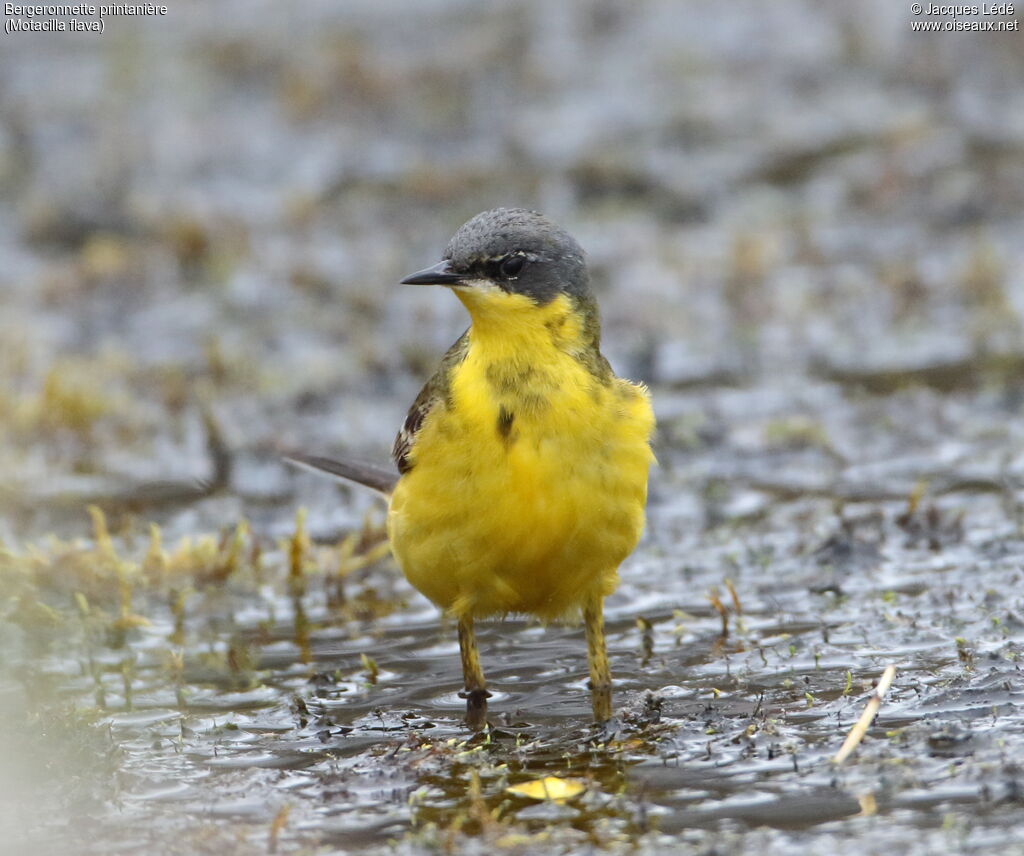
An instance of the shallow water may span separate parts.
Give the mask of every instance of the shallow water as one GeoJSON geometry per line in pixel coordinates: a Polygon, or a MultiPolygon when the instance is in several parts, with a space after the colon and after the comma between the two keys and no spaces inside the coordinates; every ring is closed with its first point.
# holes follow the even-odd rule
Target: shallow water
{"type": "MultiPolygon", "coordinates": [[[[172,831],[187,850],[218,847],[239,837],[258,850],[281,809],[289,811],[277,844],[287,852],[315,844],[373,850],[395,839],[410,852],[466,833],[529,848],[548,835],[553,846],[572,849],[593,841],[611,850],[637,839],[653,850],[681,840],[702,846],[720,838],[737,851],[751,841],[813,842],[816,829],[833,841],[868,834],[890,841],[970,852],[1017,841],[1022,635],[1019,598],[1024,541],[1008,523],[1002,535],[963,536],[937,550],[911,543],[900,502],[876,502],[859,518],[847,508],[841,523],[827,500],[772,502],[757,520],[733,520],[705,529],[676,554],[663,544],[677,519],[666,499],[664,526],[654,505],[649,539],[624,570],[622,587],[608,602],[608,633],[616,684],[617,721],[605,731],[590,727],[581,629],[509,620],[484,626],[479,639],[493,695],[489,733],[473,735],[460,725],[459,667],[453,627],[440,628],[434,611],[400,581],[389,560],[346,578],[344,607],[327,605],[328,578],[314,569],[301,596],[288,595],[283,553],[264,554],[263,585],[250,584],[244,566],[224,585],[207,585],[189,596],[177,637],[170,609],[145,594],[135,605],[153,624],[130,633],[124,648],[62,628],[75,642],[25,660],[18,684],[51,687],[44,705],[68,715],[56,700],[93,710],[86,725],[28,734],[49,765],[74,742],[82,770],[60,761],[57,768],[72,780],[84,777],[103,796],[85,812],[100,832],[103,853],[167,845],[172,831]],[[897,666],[896,681],[856,757],[838,769],[830,761],[885,665],[897,666]],[[549,775],[584,780],[585,794],[563,803],[536,803],[508,794],[507,786],[549,775]],[[706,594],[716,588],[727,608],[728,634],[706,594]],[[95,772],[96,758],[115,752],[109,779],[95,772]],[[475,803],[466,785],[475,772],[482,788],[475,803]],[[481,824],[479,801],[501,816],[481,824]],[[185,657],[178,672],[167,665],[172,650],[185,657]],[[724,586],[727,578],[735,587],[739,610],[724,586]],[[77,743],[99,741],[91,755],[77,743]]],[[[70,847],[62,816],[18,831],[54,850],[70,847]]],[[[971,508],[972,498],[955,495],[951,509],[971,508]]],[[[990,507],[980,517],[990,529],[999,517],[990,507]]],[[[968,516],[960,524],[968,533],[980,527],[968,516]]]]}
{"type": "Polygon", "coordinates": [[[1019,123],[1019,37],[911,37],[894,5],[644,3],[628,12],[600,2],[478,5],[444,1],[395,13],[368,3],[307,5],[283,21],[273,5],[221,3],[175,11],[173,25],[123,21],[99,41],[18,36],[0,54],[0,271],[0,539],[0,749],[0,833],[15,853],[606,852],[1009,853],[1021,850],[1024,402],[1024,132],[1019,123]],[[617,720],[605,730],[590,725],[583,630],[510,619],[480,628],[481,657],[493,691],[488,733],[462,728],[456,634],[374,549],[380,543],[380,500],[285,467],[282,451],[343,452],[381,461],[423,379],[466,322],[451,295],[390,285],[432,260],[465,217],[498,203],[537,206],[566,224],[586,247],[604,317],[604,348],[618,371],[651,385],[659,423],[647,532],[607,607],[617,720]],[[839,768],[831,761],[888,664],[897,676],[860,748],[839,768]],[[507,789],[550,776],[581,782],[582,793],[536,801],[507,789]],[[313,542],[289,557],[299,506],[313,542]],[[110,541],[85,510],[90,502],[105,509],[110,541]]]}

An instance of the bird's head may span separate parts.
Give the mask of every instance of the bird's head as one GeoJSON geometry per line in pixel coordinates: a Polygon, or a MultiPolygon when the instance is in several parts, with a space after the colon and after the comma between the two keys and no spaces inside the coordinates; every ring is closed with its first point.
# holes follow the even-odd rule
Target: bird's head
{"type": "Polygon", "coordinates": [[[451,287],[474,315],[474,309],[519,305],[545,306],[562,296],[572,301],[589,301],[589,280],[581,247],[566,231],[536,212],[514,208],[496,208],[477,215],[460,227],[448,244],[441,262],[402,279],[403,284],[437,284],[451,287]]]}

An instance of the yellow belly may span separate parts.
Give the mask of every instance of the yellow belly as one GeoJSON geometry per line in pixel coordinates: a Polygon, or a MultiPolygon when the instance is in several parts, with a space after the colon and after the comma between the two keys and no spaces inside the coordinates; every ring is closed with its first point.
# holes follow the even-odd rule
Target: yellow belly
{"type": "Polygon", "coordinates": [[[413,468],[400,479],[391,499],[388,524],[394,554],[410,582],[437,605],[457,615],[478,617],[515,612],[531,613],[549,620],[573,611],[592,595],[605,596],[616,587],[618,565],[634,549],[643,528],[653,417],[645,389],[618,379],[595,380],[576,360],[562,353],[541,355],[545,371],[529,373],[530,383],[496,392],[489,355],[471,350],[464,363],[454,371],[449,405],[437,405],[426,418],[415,441],[413,468]]]}

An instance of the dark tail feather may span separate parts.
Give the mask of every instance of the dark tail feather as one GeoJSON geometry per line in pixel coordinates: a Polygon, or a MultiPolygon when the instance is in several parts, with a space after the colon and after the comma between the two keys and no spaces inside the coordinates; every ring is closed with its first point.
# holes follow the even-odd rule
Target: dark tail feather
{"type": "Polygon", "coordinates": [[[294,465],[302,467],[318,473],[325,473],[338,478],[358,483],[387,495],[391,493],[399,478],[398,473],[388,469],[371,464],[349,460],[339,460],[323,457],[293,453],[284,456],[284,460],[294,465]]]}

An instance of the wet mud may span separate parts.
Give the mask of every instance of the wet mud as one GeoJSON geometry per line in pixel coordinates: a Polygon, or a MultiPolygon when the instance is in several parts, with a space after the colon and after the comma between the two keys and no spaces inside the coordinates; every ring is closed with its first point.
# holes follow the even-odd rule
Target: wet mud
{"type": "Polygon", "coordinates": [[[11,852],[56,853],[865,853],[1014,853],[1022,848],[1024,588],[1024,133],[1018,120],[1022,47],[1018,34],[909,34],[903,10],[886,3],[820,4],[467,4],[445,0],[393,13],[366,2],[283,13],[271,3],[245,6],[246,28],[221,26],[242,4],[176,7],[174,24],[125,22],[96,40],[10,37],[0,64],[0,420],[0,832],[11,852]],[[616,717],[602,728],[590,722],[583,629],[510,618],[479,627],[480,651],[493,694],[486,732],[463,727],[456,628],[410,588],[386,553],[381,499],[286,466],[283,453],[348,454],[383,463],[409,402],[466,320],[450,294],[393,284],[432,261],[463,219],[496,203],[535,206],[565,224],[586,248],[604,319],[603,348],[618,372],[650,385],[659,424],[646,534],[606,607],[616,717]],[[861,744],[841,766],[832,761],[889,665],[897,674],[861,744]]]}

